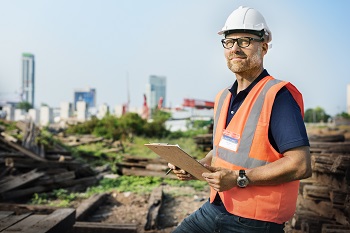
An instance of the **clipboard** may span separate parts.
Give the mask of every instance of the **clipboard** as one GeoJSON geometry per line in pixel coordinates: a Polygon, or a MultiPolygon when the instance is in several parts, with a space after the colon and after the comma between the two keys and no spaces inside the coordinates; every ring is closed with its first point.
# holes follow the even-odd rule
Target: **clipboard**
{"type": "Polygon", "coordinates": [[[195,177],[199,180],[205,181],[206,180],[202,177],[202,173],[207,172],[211,172],[211,171],[179,147],[179,145],[173,145],[165,143],[152,143],[148,144],[143,144],[147,147],[163,158],[170,163],[176,166],[177,167],[182,169],[189,173],[195,177]]]}

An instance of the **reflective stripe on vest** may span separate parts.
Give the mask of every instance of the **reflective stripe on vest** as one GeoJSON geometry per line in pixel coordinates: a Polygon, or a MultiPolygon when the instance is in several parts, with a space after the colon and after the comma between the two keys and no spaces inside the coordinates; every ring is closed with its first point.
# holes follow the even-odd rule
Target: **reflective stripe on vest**
{"type": "MultiPolygon", "coordinates": [[[[215,114],[214,119],[214,123],[213,132],[216,132],[216,128],[217,124],[220,114],[223,104],[224,101],[227,95],[230,94],[229,89],[228,90],[227,88],[223,90],[221,94],[220,98],[218,102],[220,104],[216,105],[218,106],[218,110],[217,108],[215,114]]],[[[213,134],[213,142],[215,138],[215,134],[213,134]]],[[[215,147],[214,150],[215,152],[215,147]]]]}
{"type": "MultiPolygon", "coordinates": [[[[240,144],[234,157],[232,154],[233,152],[216,146],[214,142],[213,148],[216,153],[218,157],[232,164],[242,167],[248,168],[252,168],[264,165],[268,163],[268,161],[260,160],[252,158],[246,155],[249,154],[258,121],[265,98],[267,91],[274,85],[281,82],[280,80],[272,79],[267,82],[263,89],[259,94],[257,99],[247,120],[246,125],[241,136],[240,140],[244,142],[240,144]]],[[[226,88],[227,91],[223,91],[218,102],[218,108],[215,114],[214,128],[214,132],[216,132],[216,128],[223,103],[229,92],[226,88]]],[[[215,133],[213,136],[215,142],[215,133]]]]}

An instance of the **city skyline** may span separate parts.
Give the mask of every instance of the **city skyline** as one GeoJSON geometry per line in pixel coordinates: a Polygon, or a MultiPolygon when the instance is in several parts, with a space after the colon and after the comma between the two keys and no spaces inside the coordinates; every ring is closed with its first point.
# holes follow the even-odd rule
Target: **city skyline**
{"type": "Polygon", "coordinates": [[[142,107],[145,86],[150,75],[167,76],[167,105],[174,107],[181,105],[184,98],[189,98],[213,101],[217,92],[233,83],[235,79],[234,75],[227,69],[218,32],[222,27],[228,15],[241,4],[254,7],[263,14],[272,33],[272,47],[266,55],[264,65],[270,74],[276,78],[290,81],[302,92],[306,109],[320,106],[330,115],[347,111],[347,85],[350,81],[347,73],[348,61],[347,56],[350,52],[350,47],[344,40],[349,37],[350,32],[346,30],[350,17],[347,12],[350,2],[342,1],[336,3],[312,0],[306,2],[301,0],[283,2],[275,0],[268,2],[248,0],[224,1],[195,0],[181,4],[159,0],[141,1],[128,1],[110,0],[102,1],[86,0],[50,2],[39,0],[26,1],[22,0],[1,1],[0,14],[0,99],[9,96],[19,96],[21,92],[21,53],[32,53],[35,57],[35,105],[39,106],[44,103],[57,108],[61,102],[72,102],[72,94],[76,88],[94,87],[98,93],[96,106],[105,103],[111,106],[121,105],[130,100],[130,106],[142,107]]]}

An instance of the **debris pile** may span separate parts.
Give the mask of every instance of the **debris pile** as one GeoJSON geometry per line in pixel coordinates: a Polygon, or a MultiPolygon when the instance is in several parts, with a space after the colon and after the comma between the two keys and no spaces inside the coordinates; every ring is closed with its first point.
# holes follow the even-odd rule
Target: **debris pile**
{"type": "Polygon", "coordinates": [[[312,165],[313,174],[311,178],[301,181],[296,212],[294,217],[289,222],[290,229],[285,232],[295,233],[299,232],[312,233],[333,233],[350,232],[350,197],[349,193],[350,189],[350,141],[344,141],[344,137],[334,136],[317,137],[318,141],[311,141],[317,138],[310,137],[312,165]],[[326,142],[326,137],[333,142],[326,142]],[[337,142],[336,137],[342,140],[337,142]]]}
{"type": "MultiPolygon", "coordinates": [[[[136,156],[127,155],[123,155],[122,161],[118,163],[117,164],[118,170],[121,176],[122,175],[147,176],[164,177],[166,172],[169,168],[167,165],[169,163],[163,159],[159,157],[155,158],[148,158],[136,156]]],[[[176,179],[176,177],[173,173],[169,173],[166,178],[171,178],[176,179]]]]}
{"type": "Polygon", "coordinates": [[[194,137],[194,140],[197,145],[197,147],[201,149],[203,151],[209,151],[211,150],[213,146],[212,142],[213,138],[213,135],[211,134],[202,134],[194,137]]]}
{"type": "Polygon", "coordinates": [[[72,228],[75,221],[75,210],[71,208],[54,208],[37,206],[27,205],[22,205],[0,204],[0,215],[1,219],[0,224],[0,232],[23,233],[23,232],[30,233],[40,233],[38,232],[46,233],[50,232],[53,233],[64,232],[75,233],[77,232],[69,232],[72,228]]]}
{"type": "Polygon", "coordinates": [[[29,197],[36,193],[49,192],[55,189],[64,188],[73,192],[83,191],[88,187],[97,183],[100,178],[99,174],[87,164],[80,161],[75,160],[69,151],[59,144],[54,144],[51,150],[46,150],[42,144],[37,143],[37,137],[40,131],[32,122],[16,122],[17,130],[24,137],[20,140],[3,131],[0,136],[0,201],[18,201],[29,197]]]}

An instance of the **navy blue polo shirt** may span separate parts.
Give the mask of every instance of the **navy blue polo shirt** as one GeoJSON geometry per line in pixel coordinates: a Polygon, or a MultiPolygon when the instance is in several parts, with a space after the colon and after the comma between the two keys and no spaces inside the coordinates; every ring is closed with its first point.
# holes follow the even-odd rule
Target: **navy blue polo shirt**
{"type": "MultiPolygon", "coordinates": [[[[270,143],[280,154],[290,149],[303,146],[309,146],[309,142],[306,131],[305,125],[301,115],[299,106],[287,88],[283,87],[276,95],[272,109],[271,115],[268,135],[270,143]]],[[[265,69],[248,87],[237,94],[237,88],[238,84],[236,80],[233,85],[229,90],[232,95],[226,123],[226,127],[252,88],[261,80],[265,77],[270,75],[268,73],[265,69]]],[[[222,212],[228,213],[222,203],[219,195],[216,195],[213,205],[222,212]]]]}

